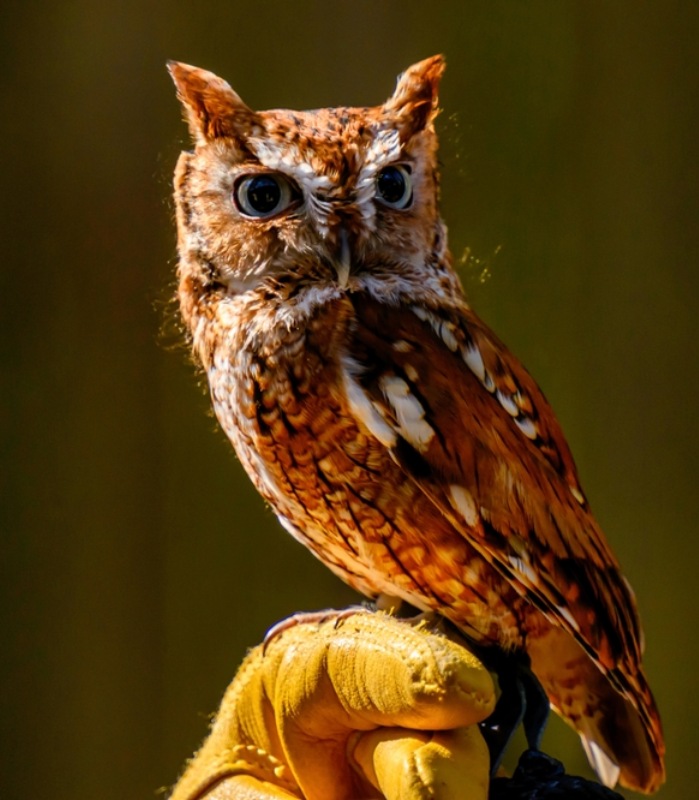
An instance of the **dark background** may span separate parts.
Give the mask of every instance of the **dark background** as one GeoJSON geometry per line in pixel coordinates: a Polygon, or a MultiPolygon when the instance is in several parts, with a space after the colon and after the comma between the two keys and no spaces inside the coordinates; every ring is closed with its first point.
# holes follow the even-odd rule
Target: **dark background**
{"type": "MultiPolygon", "coordinates": [[[[594,508],[637,592],[647,634],[647,669],[665,719],[669,780],[659,797],[683,799],[696,795],[698,517],[698,249],[699,6],[688,2],[507,1],[157,2],[150,0],[4,3],[0,47],[0,124],[3,140],[0,272],[1,592],[0,796],[75,800],[152,798],[173,780],[206,731],[208,718],[246,648],[260,641],[268,625],[296,610],[345,605],[355,598],[280,528],[247,481],[211,415],[205,392],[178,342],[169,307],[176,261],[169,176],[187,136],[163,62],[170,57],[216,70],[254,107],[377,104],[391,94],[396,74],[415,60],[444,51],[449,65],[442,91],[443,203],[456,256],[472,248],[462,273],[475,306],[535,374],[561,417],[594,508]]],[[[575,770],[586,769],[577,738],[552,725],[546,744],[575,770]]]]}

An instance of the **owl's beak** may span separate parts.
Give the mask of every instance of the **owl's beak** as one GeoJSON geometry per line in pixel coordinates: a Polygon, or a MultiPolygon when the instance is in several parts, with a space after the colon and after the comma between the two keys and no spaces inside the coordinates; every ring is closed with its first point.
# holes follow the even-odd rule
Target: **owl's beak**
{"type": "Polygon", "coordinates": [[[351,250],[348,235],[345,227],[341,224],[338,234],[338,254],[334,262],[339,284],[342,288],[346,288],[348,284],[351,266],[351,250]]]}

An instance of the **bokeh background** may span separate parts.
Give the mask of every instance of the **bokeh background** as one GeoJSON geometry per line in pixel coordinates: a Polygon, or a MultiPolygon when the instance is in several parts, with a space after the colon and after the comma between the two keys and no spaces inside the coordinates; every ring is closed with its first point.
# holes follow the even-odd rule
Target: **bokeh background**
{"type": "MultiPolygon", "coordinates": [[[[589,497],[637,592],[647,634],[647,669],[666,723],[669,781],[660,798],[683,800],[696,794],[698,612],[699,292],[698,261],[699,5],[671,0],[535,0],[204,2],[141,0],[5,1],[0,21],[0,128],[3,138],[0,274],[1,574],[0,797],[121,800],[162,796],[206,731],[209,717],[247,647],[260,641],[268,625],[296,610],[345,605],[356,598],[285,533],[255,494],[210,414],[206,394],[179,342],[170,304],[176,255],[169,180],[178,152],[189,143],[163,62],[174,57],[222,73],[254,107],[375,104],[387,97],[401,68],[434,52],[445,52],[449,65],[442,92],[443,203],[453,246],[474,305],[536,375],[563,421],[589,497]]],[[[579,772],[586,768],[575,737],[554,724],[546,745],[579,772]]]]}

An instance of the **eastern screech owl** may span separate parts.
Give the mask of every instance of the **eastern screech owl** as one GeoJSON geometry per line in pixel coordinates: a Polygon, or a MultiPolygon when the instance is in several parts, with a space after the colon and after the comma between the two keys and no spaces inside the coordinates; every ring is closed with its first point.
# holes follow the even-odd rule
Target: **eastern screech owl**
{"type": "Polygon", "coordinates": [[[437,610],[480,644],[525,651],[554,708],[579,732],[591,762],[605,782],[653,792],[664,780],[664,746],[658,713],[641,667],[642,635],[632,592],[588,506],[560,426],[535,381],[469,307],[453,268],[438,207],[437,139],[433,125],[444,62],[438,55],[408,68],[385,104],[370,108],[252,111],[224,81],[209,72],[179,63],[169,64],[196,147],[180,156],[175,178],[179,247],[179,301],[196,357],[207,373],[215,413],[252,480],[286,529],[346,582],[370,598],[386,593],[426,610],[437,610]]]}

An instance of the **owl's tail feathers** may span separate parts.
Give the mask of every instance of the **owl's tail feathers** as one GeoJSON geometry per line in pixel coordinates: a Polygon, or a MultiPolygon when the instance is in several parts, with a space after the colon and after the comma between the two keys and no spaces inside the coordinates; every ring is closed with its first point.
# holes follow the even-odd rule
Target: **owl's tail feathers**
{"type": "Polygon", "coordinates": [[[618,780],[625,787],[650,794],[658,789],[665,779],[663,734],[659,717],[652,694],[640,669],[631,677],[617,669],[605,675],[574,638],[562,630],[552,628],[535,641],[528,641],[532,668],[544,687],[555,711],[579,733],[590,762],[600,781],[612,788],[618,780]]]}
{"type": "MultiPolygon", "coordinates": [[[[602,782],[607,783],[606,776],[612,777],[614,769],[618,770],[618,779],[622,786],[649,794],[659,788],[665,780],[665,746],[660,718],[650,688],[643,674],[640,670],[630,679],[617,671],[607,676],[599,672],[595,687],[598,691],[599,712],[593,716],[582,717],[578,729],[590,762],[602,782]]],[[[595,665],[590,661],[590,668],[597,671],[595,665]]]]}
{"type": "MultiPolygon", "coordinates": [[[[619,693],[602,673],[598,673],[601,679],[590,693],[595,713],[571,720],[579,733],[588,758],[600,781],[611,788],[618,780],[623,786],[640,792],[651,793],[657,790],[665,780],[664,755],[665,748],[659,716],[652,695],[641,672],[635,676],[633,693],[619,693]]],[[[594,664],[590,661],[590,668],[596,670],[594,664]]]]}

